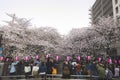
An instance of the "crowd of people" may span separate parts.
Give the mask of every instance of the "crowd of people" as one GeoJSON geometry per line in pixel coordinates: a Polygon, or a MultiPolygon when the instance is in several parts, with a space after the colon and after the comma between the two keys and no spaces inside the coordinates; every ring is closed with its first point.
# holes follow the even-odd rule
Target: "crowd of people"
{"type": "Polygon", "coordinates": [[[84,60],[79,61],[74,57],[73,56],[72,60],[68,61],[65,61],[63,67],[63,77],[66,78],[70,78],[70,75],[78,75],[77,79],[78,78],[82,78],[83,77],[79,75],[88,75],[91,77],[88,79],[93,80],[112,80],[112,78],[119,78],[120,76],[120,65],[117,63],[109,63],[108,60],[102,60],[99,62],[98,63],[97,59],[92,60],[88,60],[82,59],[84,60]],[[68,68],[68,69],[65,67],[66,65],[68,68]],[[92,77],[93,75],[93,79],[92,77]],[[67,71],[68,70],[70,71],[67,71]],[[66,73],[67,72],[69,73],[66,73]]]}
{"type": "Polygon", "coordinates": [[[71,75],[76,75],[77,80],[78,79],[83,78],[82,75],[88,75],[90,76],[89,79],[100,80],[112,80],[113,76],[115,78],[119,78],[120,76],[120,65],[117,63],[113,63],[111,64],[106,61],[103,61],[99,62],[96,60],[87,60],[83,59],[79,60],[74,56],[73,55],[72,59],[68,60],[57,61],[51,57],[49,57],[48,56],[47,61],[43,61],[38,59],[34,60],[25,61],[23,60],[17,61],[11,60],[9,63],[8,69],[6,69],[6,70],[8,74],[6,75],[25,75],[25,78],[30,78],[30,74],[31,75],[36,78],[40,76],[39,75],[43,78],[46,76],[43,74],[50,74],[54,76],[59,73],[57,72],[60,70],[58,70],[60,66],[57,66],[57,64],[61,64],[62,66],[62,70],[61,75],[62,73],[62,78],[71,78],[71,75]],[[96,76],[93,79],[92,77],[92,76],[96,76]]]}

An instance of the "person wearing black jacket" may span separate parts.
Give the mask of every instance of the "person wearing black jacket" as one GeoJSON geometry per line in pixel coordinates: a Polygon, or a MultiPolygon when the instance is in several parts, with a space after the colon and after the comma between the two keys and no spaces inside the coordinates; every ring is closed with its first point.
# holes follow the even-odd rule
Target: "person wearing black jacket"
{"type": "Polygon", "coordinates": [[[66,60],[64,64],[63,62],[63,64],[62,77],[62,78],[66,79],[70,79],[71,71],[71,66],[66,60]]]}

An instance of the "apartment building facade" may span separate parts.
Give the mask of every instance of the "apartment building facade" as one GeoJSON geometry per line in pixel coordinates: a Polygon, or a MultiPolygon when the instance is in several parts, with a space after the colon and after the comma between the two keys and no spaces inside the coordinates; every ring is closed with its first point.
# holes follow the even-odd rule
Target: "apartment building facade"
{"type": "Polygon", "coordinates": [[[114,15],[113,16],[116,21],[120,21],[120,0],[112,0],[113,8],[113,13],[114,15]]]}
{"type": "Polygon", "coordinates": [[[92,19],[92,23],[96,23],[99,19],[101,17],[105,16],[105,17],[109,16],[113,16],[113,11],[112,0],[96,0],[92,7],[91,12],[92,19]]]}
{"type": "Polygon", "coordinates": [[[96,23],[99,19],[99,18],[105,16],[103,17],[112,16],[113,17],[115,21],[120,21],[120,0],[96,0],[91,9],[91,15],[92,19],[91,17],[92,23],[96,23]]]}
{"type": "MultiPolygon", "coordinates": [[[[109,16],[113,17],[115,21],[119,21],[120,23],[120,0],[96,0],[91,9],[91,18],[92,16],[91,20],[93,24],[97,23],[99,19],[99,18],[104,16],[105,17],[109,16]]],[[[116,44],[113,44],[116,46],[117,54],[120,55],[120,42],[116,42],[116,44]]]]}

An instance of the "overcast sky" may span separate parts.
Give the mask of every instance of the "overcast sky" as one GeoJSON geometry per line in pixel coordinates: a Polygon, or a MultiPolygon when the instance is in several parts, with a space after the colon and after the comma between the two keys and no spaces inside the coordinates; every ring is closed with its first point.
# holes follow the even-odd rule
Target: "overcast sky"
{"type": "Polygon", "coordinates": [[[36,26],[39,27],[43,26],[44,27],[46,26],[51,27],[55,27],[61,35],[62,34],[66,34],[73,28],[87,27],[88,26],[90,21],[89,18],[89,10],[95,1],[96,0],[0,0],[0,24],[3,24],[2,20],[8,20],[9,17],[5,15],[7,14],[4,13],[14,13],[19,17],[23,17],[28,19],[32,19],[31,23],[36,26]]]}

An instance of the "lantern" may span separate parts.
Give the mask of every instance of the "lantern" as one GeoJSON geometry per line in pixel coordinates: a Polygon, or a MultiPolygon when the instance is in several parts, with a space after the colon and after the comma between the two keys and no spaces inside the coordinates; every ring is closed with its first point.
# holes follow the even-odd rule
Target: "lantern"
{"type": "Polygon", "coordinates": [[[87,60],[91,60],[91,56],[87,56],[87,60]]]}
{"type": "Polygon", "coordinates": [[[49,57],[47,53],[46,58],[48,58],[49,57]]]}
{"type": "Polygon", "coordinates": [[[47,53],[46,58],[50,57],[50,54],[48,54],[47,53]]]}
{"type": "Polygon", "coordinates": [[[112,64],[112,60],[109,58],[108,60],[109,64],[112,64]]]}
{"type": "Polygon", "coordinates": [[[70,59],[70,57],[68,55],[66,59],[68,62],[70,59]]]}
{"type": "Polygon", "coordinates": [[[101,60],[100,56],[98,59],[98,62],[102,61],[101,60]]]}
{"type": "Polygon", "coordinates": [[[29,60],[29,56],[25,56],[25,61],[28,61],[29,60]]]}
{"type": "Polygon", "coordinates": [[[35,58],[38,59],[39,59],[39,55],[36,55],[35,58]]]}
{"type": "Polygon", "coordinates": [[[80,61],[80,56],[77,57],[78,61],[80,61]]]}
{"type": "Polygon", "coordinates": [[[59,59],[59,56],[56,56],[56,61],[60,60],[59,59]]]}
{"type": "Polygon", "coordinates": [[[3,61],[4,58],[2,57],[4,56],[0,57],[0,61],[3,61]]]}
{"type": "Polygon", "coordinates": [[[119,65],[120,64],[120,60],[118,60],[119,65]]]}
{"type": "Polygon", "coordinates": [[[18,61],[19,61],[19,56],[16,56],[15,60],[18,61]]]}

